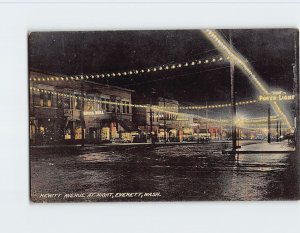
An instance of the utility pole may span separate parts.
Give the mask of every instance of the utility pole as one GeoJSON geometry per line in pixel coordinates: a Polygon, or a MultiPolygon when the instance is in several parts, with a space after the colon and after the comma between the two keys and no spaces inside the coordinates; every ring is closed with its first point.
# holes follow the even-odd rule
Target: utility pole
{"type": "Polygon", "coordinates": [[[293,66],[294,81],[294,85],[295,105],[295,117],[296,121],[294,134],[295,138],[296,145],[296,149],[299,153],[300,147],[300,141],[299,143],[300,137],[300,130],[299,113],[300,115],[299,106],[300,97],[299,92],[299,59],[299,34],[298,30],[294,32],[294,62],[295,62],[293,66]]]}
{"type": "MultiPolygon", "coordinates": [[[[166,144],[166,112],[164,112],[164,140],[164,144],[166,144]]],[[[164,96],[164,111],[165,111],[166,102],[165,99],[165,94],[164,96]]]]}
{"type": "Polygon", "coordinates": [[[268,130],[268,143],[271,143],[271,126],[270,111],[270,104],[268,104],[268,118],[267,122],[268,126],[267,124],[268,130]]]}
{"type": "Polygon", "coordinates": [[[277,118],[276,131],[276,141],[279,142],[279,122],[277,118]]]}
{"type": "Polygon", "coordinates": [[[206,102],[206,138],[208,142],[208,109],[207,100],[206,102]]]}
{"type": "MultiPolygon", "coordinates": [[[[83,90],[83,84],[81,84],[81,95],[82,97],[80,105],[81,107],[80,115],[81,127],[81,146],[84,147],[85,141],[84,128],[85,124],[84,119],[84,100],[83,95],[84,97],[83,90]]],[[[77,101],[76,99],[75,101],[77,101]]]]}
{"type": "Polygon", "coordinates": [[[219,139],[221,142],[222,138],[222,128],[221,121],[221,117],[219,117],[219,139]]]}
{"type": "MultiPolygon", "coordinates": [[[[236,139],[236,95],[235,90],[234,73],[234,63],[231,59],[230,62],[230,67],[231,93],[231,103],[232,121],[232,150],[235,151],[236,151],[237,144],[236,139]]],[[[230,45],[232,49],[232,38],[231,31],[229,31],[230,45]]]]}
{"type": "Polygon", "coordinates": [[[237,147],[241,146],[240,145],[240,127],[238,127],[237,130],[237,147]]]}
{"type": "Polygon", "coordinates": [[[280,128],[279,133],[280,136],[279,139],[281,142],[281,137],[282,133],[281,128],[281,120],[280,118],[279,125],[280,128]]]}
{"type": "Polygon", "coordinates": [[[151,90],[150,95],[150,140],[152,144],[156,144],[155,143],[152,133],[153,129],[153,119],[152,104],[152,94],[156,93],[153,91],[155,90],[151,90]]]}
{"type": "MultiPolygon", "coordinates": [[[[84,119],[84,99],[83,86],[82,81],[80,86],[81,88],[81,101],[80,105],[81,109],[80,115],[81,129],[81,145],[83,148],[85,139],[84,131],[85,133],[84,128],[85,124],[84,119]]],[[[83,73],[83,56],[80,56],[80,63],[81,73],[83,73]]],[[[83,37],[83,34],[82,35],[83,37]]]]}
{"type": "Polygon", "coordinates": [[[153,128],[153,124],[152,119],[153,121],[152,116],[152,100],[151,98],[150,105],[150,113],[149,111],[150,115],[149,118],[150,116],[150,141],[153,145],[154,143],[152,134],[153,128]]]}
{"type": "Polygon", "coordinates": [[[199,145],[200,141],[200,120],[199,116],[200,116],[199,112],[199,108],[197,112],[198,114],[198,120],[197,125],[198,123],[197,128],[197,142],[199,145]]]}

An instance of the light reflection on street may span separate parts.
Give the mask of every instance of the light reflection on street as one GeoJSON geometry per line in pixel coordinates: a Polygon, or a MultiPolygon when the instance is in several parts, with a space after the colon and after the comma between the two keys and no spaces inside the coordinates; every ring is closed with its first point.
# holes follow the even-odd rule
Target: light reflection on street
{"type": "Polygon", "coordinates": [[[62,154],[62,150],[38,149],[31,149],[31,181],[32,195],[37,197],[39,193],[88,192],[161,192],[161,197],[152,200],[255,200],[296,198],[294,193],[289,192],[292,182],[289,178],[295,176],[290,168],[290,158],[293,154],[240,154],[235,156],[222,154],[221,150],[226,147],[223,143],[216,143],[212,145],[195,145],[154,146],[149,145],[141,146],[100,147],[90,148],[67,148],[62,154]]]}

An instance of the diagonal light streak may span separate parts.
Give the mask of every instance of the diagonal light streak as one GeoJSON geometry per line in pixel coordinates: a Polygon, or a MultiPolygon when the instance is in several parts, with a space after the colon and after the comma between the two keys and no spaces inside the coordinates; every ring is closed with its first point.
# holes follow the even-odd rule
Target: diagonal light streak
{"type": "MultiPolygon", "coordinates": [[[[227,59],[233,61],[236,66],[248,77],[253,85],[254,85],[261,95],[268,95],[270,94],[267,87],[263,82],[257,73],[252,66],[248,63],[246,59],[233,48],[230,45],[216,30],[205,29],[207,30],[201,30],[204,34],[211,42],[226,58],[227,59]]],[[[288,128],[292,128],[291,124],[279,105],[276,101],[271,101],[270,103],[277,115],[281,117],[288,127],[288,128]]]]}

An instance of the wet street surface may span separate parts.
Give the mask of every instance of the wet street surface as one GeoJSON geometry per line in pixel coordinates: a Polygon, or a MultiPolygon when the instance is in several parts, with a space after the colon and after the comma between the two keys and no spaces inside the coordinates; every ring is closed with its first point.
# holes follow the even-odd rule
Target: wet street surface
{"type": "Polygon", "coordinates": [[[31,200],[36,201],[116,201],[199,200],[271,200],[298,199],[298,180],[296,156],[296,152],[272,154],[249,154],[229,155],[221,154],[222,150],[228,148],[228,143],[221,143],[174,145],[127,145],[100,147],[77,147],[31,148],[31,200]],[[69,197],[65,198],[66,193],[69,197]]]}

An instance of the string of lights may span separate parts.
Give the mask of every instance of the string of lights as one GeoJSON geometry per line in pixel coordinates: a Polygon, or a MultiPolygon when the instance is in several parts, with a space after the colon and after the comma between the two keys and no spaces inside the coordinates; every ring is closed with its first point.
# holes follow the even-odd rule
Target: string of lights
{"type": "MultiPolygon", "coordinates": [[[[230,123],[231,121],[227,119],[214,119],[202,117],[198,115],[194,114],[179,112],[170,111],[167,109],[174,109],[178,110],[185,109],[192,109],[219,108],[228,107],[232,104],[215,104],[217,105],[197,106],[181,106],[177,107],[169,106],[165,106],[151,105],[152,109],[157,111],[166,113],[170,114],[186,116],[186,114],[193,118],[205,120],[211,122],[217,122],[230,123]]],[[[72,98],[88,102],[108,104],[122,106],[126,106],[138,108],[150,108],[150,105],[134,104],[124,102],[120,102],[110,101],[101,99],[90,98],[78,95],[70,94],[54,91],[42,89],[35,87],[30,87],[31,90],[36,92],[55,95],[63,97],[72,98]]],[[[264,123],[268,120],[265,116],[264,118],[242,119],[243,123],[264,123]]],[[[245,101],[237,102],[237,105],[252,104],[259,102],[255,100],[245,101]]],[[[271,119],[272,121],[280,118],[278,115],[276,116],[272,116],[271,119]]]]}
{"type": "Polygon", "coordinates": [[[42,93],[55,95],[63,97],[74,98],[76,99],[85,101],[90,102],[100,103],[118,105],[122,106],[139,107],[143,107],[143,108],[147,107],[147,105],[131,104],[130,102],[129,104],[120,102],[116,102],[104,100],[100,100],[92,98],[84,97],[79,95],[69,94],[64,93],[60,92],[52,91],[38,88],[34,87],[30,87],[31,90],[34,91],[42,93]]]}
{"type": "Polygon", "coordinates": [[[184,68],[208,64],[222,62],[229,59],[229,57],[225,58],[222,56],[215,56],[211,58],[201,59],[196,59],[191,61],[180,63],[175,63],[156,66],[146,68],[138,69],[133,69],[125,71],[119,72],[114,72],[94,74],[87,75],[87,74],[83,75],[83,74],[79,75],[63,76],[39,77],[32,77],[31,76],[30,81],[39,81],[43,82],[48,81],[76,81],[91,80],[108,78],[123,77],[131,76],[135,75],[135,76],[140,74],[157,72],[161,71],[181,69],[184,68]]]}
{"type": "MultiPolygon", "coordinates": [[[[259,124],[260,123],[264,123],[268,122],[268,118],[266,117],[258,119],[247,119],[243,120],[244,125],[245,124],[250,123],[248,124],[253,123],[259,124]]],[[[278,120],[279,118],[280,120],[279,116],[271,116],[270,119],[271,122],[274,122],[278,120]]]]}
{"type": "MultiPolygon", "coordinates": [[[[221,108],[230,107],[231,105],[230,103],[226,104],[225,103],[223,104],[206,105],[198,106],[177,106],[179,107],[171,106],[159,106],[159,108],[179,109],[186,110],[193,110],[210,109],[221,108]]],[[[244,105],[253,104],[259,102],[256,100],[249,100],[245,101],[241,101],[236,103],[236,105],[244,105]]]]}
{"type": "MultiPolygon", "coordinates": [[[[70,94],[54,91],[42,89],[34,87],[30,87],[30,91],[31,90],[35,92],[49,94],[56,95],[62,97],[68,98],[72,98],[85,101],[87,102],[98,103],[108,104],[120,106],[126,106],[138,108],[150,108],[150,105],[133,104],[129,103],[121,102],[117,102],[105,100],[101,100],[93,98],[90,98],[78,95],[70,94]]],[[[166,113],[172,114],[180,116],[180,115],[184,116],[188,115],[185,113],[184,113],[169,111],[163,109],[159,106],[155,105],[151,105],[151,109],[166,113]]],[[[208,122],[227,122],[228,120],[217,119],[217,120],[209,118],[202,117],[197,115],[189,114],[188,114],[191,117],[196,118],[207,121],[208,122]]]]}

